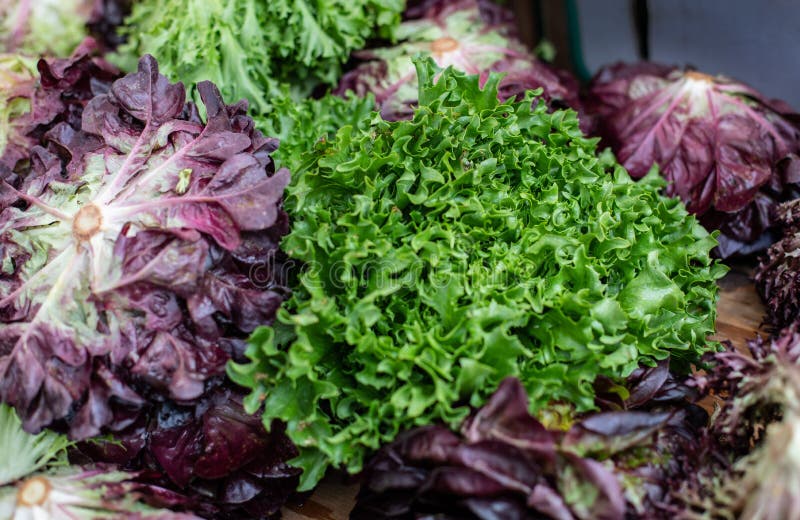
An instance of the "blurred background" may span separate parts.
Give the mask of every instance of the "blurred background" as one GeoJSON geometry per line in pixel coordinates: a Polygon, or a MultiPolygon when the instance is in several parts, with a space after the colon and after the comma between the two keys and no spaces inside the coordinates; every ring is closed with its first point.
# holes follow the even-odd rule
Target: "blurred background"
{"type": "Polygon", "coordinates": [[[521,35],[530,46],[535,46],[545,39],[552,44],[556,52],[554,64],[571,70],[584,82],[602,65],[616,61],[652,60],[666,64],[690,65],[711,74],[722,74],[748,83],[768,96],[785,100],[798,110],[800,105],[800,1],[791,0],[508,0],[517,14],[521,35]]]}

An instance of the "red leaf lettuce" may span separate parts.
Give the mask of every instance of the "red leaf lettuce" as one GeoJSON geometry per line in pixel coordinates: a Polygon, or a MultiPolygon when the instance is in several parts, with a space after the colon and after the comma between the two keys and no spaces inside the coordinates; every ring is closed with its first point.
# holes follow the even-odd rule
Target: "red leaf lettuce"
{"type": "Polygon", "coordinates": [[[290,177],[285,169],[275,172],[270,156],[278,142],[255,131],[244,102],[226,106],[212,83],[198,84],[209,118],[203,124],[194,105],[185,105],[185,88],[159,75],[156,60],[146,55],[140,62],[138,71],[114,82],[108,92],[93,97],[82,112],[80,130],[66,121],[54,125],[42,138],[46,145],[32,147],[29,174],[0,184],[0,364],[0,398],[16,408],[28,432],[48,426],[65,428],[73,439],[89,438],[109,426],[118,430],[131,423],[148,399],[169,399],[190,404],[224,375],[225,362],[242,354],[244,337],[259,324],[270,323],[286,292],[280,281],[277,242],[287,230],[287,218],[281,207],[282,192],[290,177]]]}
{"type": "Polygon", "coordinates": [[[283,424],[275,423],[268,434],[260,419],[243,412],[241,393],[223,385],[207,393],[193,405],[188,406],[168,401],[154,406],[147,415],[141,414],[133,424],[115,434],[112,442],[94,440],[81,444],[79,451],[72,453],[72,460],[115,463],[127,470],[141,472],[138,481],[172,490],[184,498],[177,506],[211,518],[233,518],[245,520],[271,518],[279,513],[281,507],[297,487],[300,470],[285,463],[299,453],[285,434],[283,424]]]}
{"type": "Polygon", "coordinates": [[[30,151],[35,144],[42,144],[44,134],[59,123],[65,122],[74,129],[79,129],[83,107],[94,96],[107,92],[112,81],[118,77],[116,69],[102,59],[95,57],[97,46],[93,40],[87,39],[70,58],[38,60],[20,55],[0,55],[0,179],[25,172],[29,166],[30,151]]]}

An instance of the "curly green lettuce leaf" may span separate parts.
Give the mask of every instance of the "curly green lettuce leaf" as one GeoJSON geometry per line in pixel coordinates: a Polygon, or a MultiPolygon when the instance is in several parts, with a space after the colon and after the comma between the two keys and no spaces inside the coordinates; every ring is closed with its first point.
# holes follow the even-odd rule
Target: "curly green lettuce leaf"
{"type": "Polygon", "coordinates": [[[655,173],[635,184],[610,153],[596,155],[596,141],[582,136],[575,113],[532,104],[534,92],[521,101],[497,101],[499,75],[491,74],[482,89],[479,78],[448,69],[440,74],[431,61],[417,61],[420,106],[411,121],[387,122],[376,115],[366,124],[343,126],[333,138],[318,143],[303,167],[294,172],[285,203],[294,224],[281,246],[303,266],[292,294],[273,327],[255,330],[248,352],[251,364],[229,366],[230,377],[253,390],[245,404],[250,412],[263,408],[265,424],[276,418],[286,421],[288,434],[302,451],[295,463],[305,470],[300,489],[310,489],[331,464],[357,473],[366,455],[407,428],[439,422],[455,426],[507,376],[518,377],[529,394],[531,412],[557,401],[585,410],[594,407],[593,381],[600,375],[616,380],[671,356],[673,368],[684,371],[713,345],[706,338],[713,332],[718,279],[727,270],[708,256],[717,241],[688,215],[681,202],[658,195],[663,185],[655,173]]]}
{"type": "Polygon", "coordinates": [[[272,107],[271,98],[279,92],[281,83],[289,83],[298,95],[306,95],[318,84],[334,85],[341,73],[341,67],[352,51],[363,47],[369,37],[389,36],[399,20],[404,0],[327,0],[320,2],[305,0],[277,0],[268,2],[261,0],[144,0],[135,4],[123,30],[129,40],[121,49],[120,63],[135,66],[135,58],[147,52],[157,57],[165,75],[190,85],[202,80],[210,80],[219,86],[225,98],[234,99],[247,98],[256,114],[268,113],[272,107]]]}

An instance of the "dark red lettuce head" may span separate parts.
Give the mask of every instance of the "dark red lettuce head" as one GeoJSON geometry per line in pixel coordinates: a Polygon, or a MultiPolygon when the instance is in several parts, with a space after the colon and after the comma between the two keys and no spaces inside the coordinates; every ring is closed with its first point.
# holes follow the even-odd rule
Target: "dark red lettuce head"
{"type": "Polygon", "coordinates": [[[619,160],[635,178],[643,177],[655,163],[669,183],[667,193],[681,198],[707,228],[720,230],[718,254],[723,257],[735,254],[749,254],[769,246],[770,213],[777,203],[789,197],[800,178],[797,174],[800,149],[800,116],[783,102],[769,99],[748,86],[727,78],[650,63],[617,64],[601,69],[593,79],[589,91],[586,110],[597,117],[598,133],[613,149],[619,160]]]}
{"type": "MultiPolygon", "coordinates": [[[[185,88],[160,76],[155,58],[144,56],[137,72],[115,81],[110,88],[77,106],[87,105],[46,131],[29,155],[30,171],[0,184],[0,360],[0,398],[15,407],[28,432],[50,427],[67,430],[73,439],[86,439],[108,428],[119,430],[132,423],[148,401],[166,399],[190,405],[224,377],[225,362],[242,354],[244,339],[258,325],[270,323],[286,292],[281,276],[281,256],[276,245],[289,228],[281,197],[290,176],[285,168],[276,172],[270,155],[277,147],[276,140],[262,136],[246,114],[246,102],[225,105],[213,83],[198,85],[209,118],[201,122],[195,106],[185,104],[185,88]]],[[[42,84],[67,80],[74,69],[42,66],[42,84]]]]}
{"type": "Polygon", "coordinates": [[[479,74],[485,83],[490,72],[502,72],[506,74],[498,86],[498,97],[504,100],[510,98],[521,99],[526,91],[541,88],[545,99],[555,108],[569,108],[580,109],[577,80],[565,71],[558,70],[536,59],[517,37],[513,16],[507,8],[482,0],[460,0],[452,3],[437,0],[424,2],[410,8],[406,15],[412,19],[401,24],[396,33],[400,42],[392,47],[373,49],[354,53],[363,62],[343,76],[335,92],[339,96],[351,91],[362,98],[371,92],[384,119],[393,121],[412,118],[413,109],[418,103],[418,82],[412,58],[419,53],[433,58],[440,67],[452,66],[471,74],[479,74]]]}
{"type": "Polygon", "coordinates": [[[59,123],[66,122],[74,129],[79,129],[83,107],[94,96],[107,92],[111,82],[120,75],[113,66],[96,56],[98,48],[93,39],[86,39],[70,58],[38,60],[20,55],[0,55],[0,178],[23,174],[30,166],[30,152],[34,145],[44,144],[43,135],[59,123]]]}
{"type": "Polygon", "coordinates": [[[462,426],[460,436],[440,426],[422,427],[403,434],[393,443],[383,448],[370,462],[364,474],[364,483],[351,519],[373,519],[433,517],[440,518],[491,518],[620,519],[628,517],[669,518],[666,506],[671,488],[682,478],[686,460],[697,443],[708,416],[674,389],[686,387],[672,377],[665,363],[654,369],[642,369],[620,393],[625,396],[608,409],[582,417],[566,430],[548,429],[528,412],[528,398],[518,379],[506,379],[483,408],[476,411],[462,426]]]}
{"type": "Polygon", "coordinates": [[[800,198],[778,206],[776,212],[777,222],[783,226],[783,238],[772,245],[760,262],[755,275],[756,285],[762,298],[766,304],[768,312],[767,319],[773,326],[784,327],[793,324],[800,324],[800,198]]]}

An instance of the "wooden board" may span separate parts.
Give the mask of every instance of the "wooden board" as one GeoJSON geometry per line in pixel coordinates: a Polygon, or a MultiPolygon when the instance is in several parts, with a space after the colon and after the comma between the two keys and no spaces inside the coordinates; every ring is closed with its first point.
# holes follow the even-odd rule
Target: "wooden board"
{"type": "MultiPolygon", "coordinates": [[[[718,306],[717,333],[714,339],[731,341],[738,349],[745,349],[746,341],[759,332],[763,333],[762,324],[764,309],[750,279],[752,268],[745,265],[737,265],[720,281],[721,295],[718,306]]],[[[359,485],[348,481],[347,477],[340,474],[335,474],[327,477],[304,504],[290,504],[284,509],[283,518],[290,520],[346,520],[353,506],[359,485]]]]}

